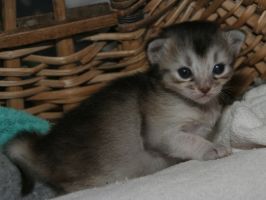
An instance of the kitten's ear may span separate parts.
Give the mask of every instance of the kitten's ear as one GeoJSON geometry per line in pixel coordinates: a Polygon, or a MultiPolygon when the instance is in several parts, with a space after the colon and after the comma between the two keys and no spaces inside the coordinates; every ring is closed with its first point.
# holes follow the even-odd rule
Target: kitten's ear
{"type": "Polygon", "coordinates": [[[147,51],[147,55],[149,60],[151,64],[156,64],[158,63],[163,50],[164,43],[166,42],[166,39],[160,38],[158,38],[153,40],[148,44],[147,51]]]}
{"type": "Polygon", "coordinates": [[[244,32],[239,30],[231,30],[227,31],[224,31],[224,34],[225,38],[229,45],[230,50],[233,54],[235,57],[240,51],[241,47],[245,40],[246,36],[244,32]]]}

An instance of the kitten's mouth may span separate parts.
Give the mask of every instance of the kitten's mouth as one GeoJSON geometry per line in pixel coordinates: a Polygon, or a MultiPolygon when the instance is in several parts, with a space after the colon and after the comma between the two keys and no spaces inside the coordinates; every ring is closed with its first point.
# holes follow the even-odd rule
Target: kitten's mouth
{"type": "Polygon", "coordinates": [[[198,101],[203,104],[208,102],[212,99],[213,95],[211,94],[201,94],[203,95],[199,96],[198,101]]]}
{"type": "Polygon", "coordinates": [[[212,95],[208,93],[207,94],[203,94],[199,97],[202,98],[210,98],[212,95]]]}

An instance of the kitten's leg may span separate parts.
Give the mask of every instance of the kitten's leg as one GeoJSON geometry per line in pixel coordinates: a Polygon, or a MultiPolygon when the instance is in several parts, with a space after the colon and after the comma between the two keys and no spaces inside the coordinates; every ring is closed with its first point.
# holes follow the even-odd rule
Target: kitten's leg
{"type": "Polygon", "coordinates": [[[162,150],[170,156],[173,157],[185,159],[207,160],[211,160],[221,158],[227,156],[231,154],[231,151],[229,150],[225,147],[221,145],[214,144],[207,140],[197,135],[190,134],[186,133],[177,133],[179,134],[174,133],[176,134],[168,134],[163,137],[161,141],[162,143],[162,150]]]}

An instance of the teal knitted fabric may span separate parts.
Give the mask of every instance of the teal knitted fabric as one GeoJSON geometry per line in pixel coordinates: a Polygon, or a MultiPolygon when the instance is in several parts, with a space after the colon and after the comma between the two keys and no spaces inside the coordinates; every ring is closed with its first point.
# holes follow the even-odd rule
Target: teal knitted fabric
{"type": "Polygon", "coordinates": [[[16,136],[16,134],[22,131],[31,131],[43,134],[47,133],[50,127],[50,126],[49,122],[29,114],[25,112],[13,109],[12,108],[0,107],[0,149],[2,148],[4,144],[14,137],[16,136]]]}

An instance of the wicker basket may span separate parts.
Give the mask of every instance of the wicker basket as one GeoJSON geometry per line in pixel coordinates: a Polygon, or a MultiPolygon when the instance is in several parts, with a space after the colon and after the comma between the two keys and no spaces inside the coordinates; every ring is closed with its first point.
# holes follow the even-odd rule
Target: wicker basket
{"type": "Polygon", "coordinates": [[[127,75],[146,70],[148,66],[144,50],[145,42],[155,35],[164,26],[187,20],[205,19],[218,21],[224,27],[240,28],[248,33],[246,40],[241,53],[235,63],[237,72],[232,82],[235,96],[243,93],[256,77],[266,78],[266,0],[242,0],[237,1],[231,0],[215,0],[211,1],[205,0],[192,1],[191,0],[112,0],[111,5],[103,4],[70,9],[66,9],[64,0],[53,0],[53,13],[16,19],[16,0],[2,0],[3,30],[0,34],[0,105],[20,109],[49,120],[54,120],[58,118],[66,111],[72,108],[85,98],[101,88],[109,81],[127,75]]]}

